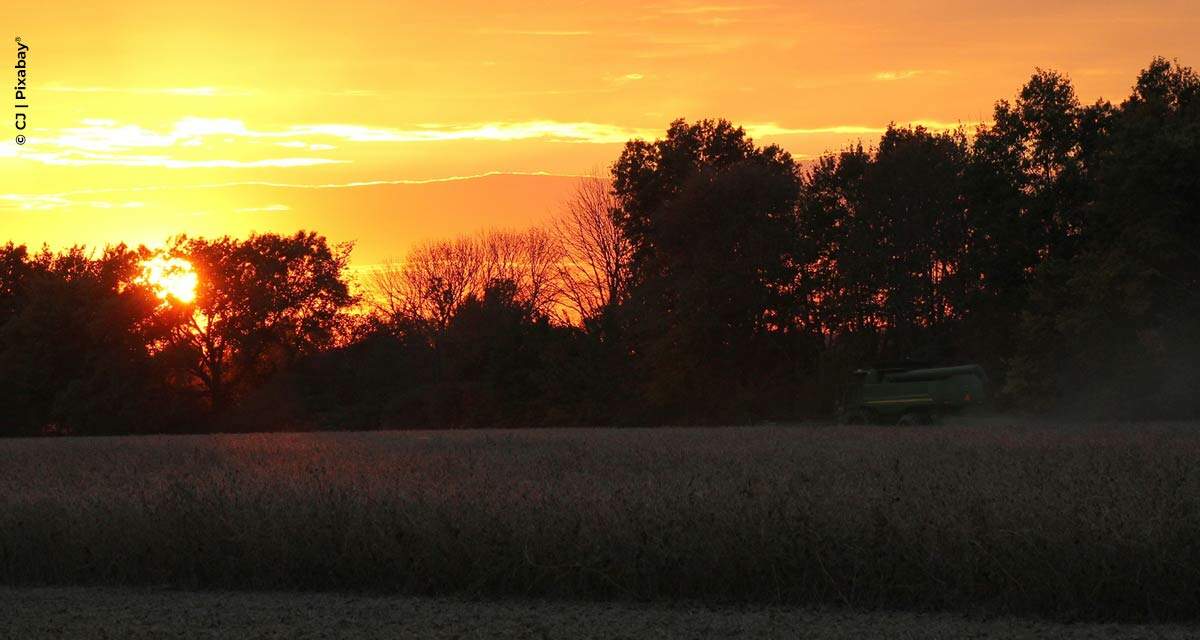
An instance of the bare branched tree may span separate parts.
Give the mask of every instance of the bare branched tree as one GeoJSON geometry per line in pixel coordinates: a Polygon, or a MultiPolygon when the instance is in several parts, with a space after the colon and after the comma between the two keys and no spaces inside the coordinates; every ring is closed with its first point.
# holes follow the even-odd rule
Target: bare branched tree
{"type": "Polygon", "coordinates": [[[485,257],[479,242],[472,238],[462,237],[451,241],[428,242],[411,249],[403,262],[390,261],[372,272],[368,279],[369,295],[378,314],[391,323],[406,320],[423,322],[436,331],[444,329],[461,304],[472,295],[477,295],[481,290],[479,283],[485,268],[485,257]]]}
{"type": "Polygon", "coordinates": [[[493,230],[448,241],[436,241],[420,245],[411,250],[403,262],[391,261],[374,270],[368,278],[368,292],[375,312],[388,322],[410,321],[425,325],[435,332],[445,328],[463,303],[471,297],[481,298],[490,282],[510,281],[516,289],[517,300],[533,314],[552,315],[558,303],[559,288],[556,281],[561,260],[560,246],[547,231],[535,228],[524,232],[493,230]]]}
{"type": "Polygon", "coordinates": [[[363,285],[365,293],[363,298],[369,309],[383,320],[392,323],[398,322],[407,316],[408,312],[403,262],[397,259],[390,259],[367,272],[363,285]]]}
{"type": "Polygon", "coordinates": [[[554,220],[553,233],[564,257],[558,264],[558,279],[563,303],[572,315],[582,322],[596,317],[609,305],[620,301],[626,293],[629,279],[629,262],[632,251],[631,244],[614,221],[612,212],[620,206],[610,188],[608,181],[599,177],[588,177],[581,180],[560,216],[554,220]]]}
{"type": "Polygon", "coordinates": [[[505,230],[487,230],[474,237],[484,257],[484,264],[477,283],[480,295],[489,283],[500,281],[510,281],[516,288],[516,297],[524,303],[524,290],[521,265],[524,252],[524,235],[520,232],[505,230]]]}
{"type": "Polygon", "coordinates": [[[412,314],[431,321],[438,330],[444,329],[460,306],[470,297],[481,292],[480,281],[486,267],[486,257],[477,242],[470,238],[461,237],[454,240],[430,243],[420,246],[410,254],[406,264],[408,291],[412,314]]]}
{"type": "Polygon", "coordinates": [[[543,229],[535,227],[523,232],[493,231],[482,234],[479,238],[486,257],[487,268],[483,284],[496,280],[508,280],[516,285],[518,300],[532,312],[548,316],[553,314],[558,302],[559,287],[557,281],[558,267],[562,259],[561,248],[550,233],[543,229]]]}

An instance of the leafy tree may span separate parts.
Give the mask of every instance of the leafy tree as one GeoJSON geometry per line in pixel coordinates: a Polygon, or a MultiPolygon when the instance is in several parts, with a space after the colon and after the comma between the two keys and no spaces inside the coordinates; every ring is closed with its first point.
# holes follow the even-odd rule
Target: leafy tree
{"type": "Polygon", "coordinates": [[[1040,392],[1044,404],[1062,397],[1088,411],[1134,415],[1188,415],[1198,410],[1195,381],[1200,357],[1200,331],[1196,330],[1195,315],[1200,310],[1198,253],[1195,247],[1200,209],[1200,184],[1195,169],[1200,160],[1200,81],[1193,70],[1157,58],[1140,74],[1131,97],[1115,109],[1105,109],[1103,118],[1094,119],[1100,132],[1086,157],[1094,196],[1088,205],[1077,252],[1068,259],[1040,264],[1033,288],[1034,296],[1024,313],[1023,338],[1014,368],[1015,380],[1023,384],[1014,391],[1040,392]],[[1042,385],[1031,389],[1030,379],[1038,379],[1042,385]]]}
{"type": "Polygon", "coordinates": [[[827,411],[848,371],[873,361],[914,358],[935,359],[959,355],[956,330],[964,311],[964,292],[973,278],[962,269],[970,231],[967,218],[965,176],[969,152],[963,132],[933,133],[921,127],[901,128],[890,126],[875,149],[866,151],[859,145],[822,158],[804,174],[798,211],[801,267],[795,294],[803,301],[801,320],[806,333],[820,338],[817,374],[823,381],[816,400],[827,411]]]}
{"type": "Polygon", "coordinates": [[[778,369],[778,344],[768,334],[784,334],[793,324],[788,290],[796,278],[794,209],[798,188],[795,164],[789,154],[776,146],[756,147],[743,130],[725,121],[704,120],[691,125],[681,120],[672,123],[665,138],[655,142],[631,141],[613,167],[614,190],[621,205],[615,219],[632,245],[632,289],[623,313],[629,326],[632,352],[639,361],[648,401],[671,415],[708,419],[745,403],[743,395],[753,392],[778,369]]]}
{"type": "Polygon", "coordinates": [[[20,307],[31,279],[36,273],[46,271],[52,257],[47,248],[39,254],[31,254],[25,245],[16,245],[10,241],[0,249],[0,325],[2,325],[16,313],[20,307]]]}
{"type": "Polygon", "coordinates": [[[966,256],[968,273],[979,274],[975,286],[967,290],[967,320],[962,331],[977,338],[984,363],[995,373],[1010,399],[1032,403],[1048,393],[1062,355],[1057,351],[1060,343],[1044,330],[1048,325],[1033,307],[1040,301],[1053,301],[1067,284],[1060,279],[1069,271],[1065,266],[1080,251],[1088,225],[1087,209],[1094,196],[1094,182],[1088,171],[1111,109],[1105,102],[1086,107],[1080,104],[1069,79],[1057,72],[1038,69],[1022,89],[1014,102],[1001,101],[996,104],[993,126],[977,130],[970,172],[970,209],[971,241],[966,256]]]}
{"type": "MultiPolygon", "coordinates": [[[[54,256],[45,251],[15,270],[23,272],[21,279],[7,281],[6,288],[20,287],[19,301],[9,318],[0,326],[0,403],[6,407],[3,420],[5,434],[67,433],[84,434],[168,430],[184,422],[183,404],[172,403],[164,372],[152,358],[147,346],[164,335],[167,329],[157,313],[158,299],[138,279],[140,262],[149,254],[145,249],[131,250],[122,245],[107,249],[95,259],[79,246],[54,256]]],[[[6,262],[11,266],[22,260],[15,250],[6,262]]]]}
{"type": "Polygon", "coordinates": [[[520,298],[517,283],[499,278],[488,284],[480,297],[471,295],[458,310],[438,342],[441,390],[437,412],[448,425],[472,426],[505,424],[520,425],[529,423],[541,410],[539,392],[535,379],[541,360],[543,347],[552,330],[546,317],[533,312],[520,298]]]}
{"type": "Polygon", "coordinates": [[[346,273],[351,247],[348,243],[330,247],[324,237],[308,231],[289,236],[273,234],[254,235],[243,241],[226,237],[215,240],[179,238],[170,251],[189,260],[200,275],[195,304],[175,304],[176,322],[172,335],[160,345],[165,357],[200,383],[213,410],[222,410],[242,393],[299,358],[333,345],[343,320],[341,313],[355,301],[349,290],[346,273]]]}

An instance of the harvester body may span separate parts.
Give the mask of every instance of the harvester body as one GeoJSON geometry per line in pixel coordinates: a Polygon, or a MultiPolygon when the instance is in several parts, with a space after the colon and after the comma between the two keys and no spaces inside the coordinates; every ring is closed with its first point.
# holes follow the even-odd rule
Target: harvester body
{"type": "Polygon", "coordinates": [[[930,424],[945,416],[958,414],[969,407],[978,405],[986,399],[987,376],[981,366],[973,364],[944,367],[890,366],[855,371],[856,380],[849,393],[841,413],[843,422],[869,423],[930,424]]]}

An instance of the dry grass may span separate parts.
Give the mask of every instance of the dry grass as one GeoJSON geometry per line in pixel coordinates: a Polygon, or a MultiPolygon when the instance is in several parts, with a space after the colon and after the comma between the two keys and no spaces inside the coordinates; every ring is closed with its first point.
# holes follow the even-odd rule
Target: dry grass
{"type": "Polygon", "coordinates": [[[766,428],[485,432],[423,432],[0,440],[0,584],[145,584],[208,588],[369,590],[417,594],[824,603],[863,608],[966,609],[1090,619],[1200,619],[1200,433],[1186,425],[1117,425],[1081,428],[990,427],[886,428],[766,428]]]}

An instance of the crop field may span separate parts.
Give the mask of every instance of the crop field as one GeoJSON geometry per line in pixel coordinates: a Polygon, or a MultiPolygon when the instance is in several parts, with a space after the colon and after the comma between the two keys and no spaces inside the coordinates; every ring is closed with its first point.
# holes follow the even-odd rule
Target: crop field
{"type": "Polygon", "coordinates": [[[474,638],[596,640],[739,638],[794,640],[861,640],[868,637],[901,640],[1030,640],[1048,638],[1068,640],[1196,640],[1196,626],[1165,624],[1065,623],[1015,617],[893,611],[860,612],[837,607],[800,607],[773,605],[710,606],[696,603],[645,603],[528,599],[473,600],[461,598],[331,593],[192,591],[150,588],[76,587],[0,588],[0,640],[76,639],[81,640],[160,640],[175,638],[190,640],[319,639],[474,638]]]}
{"type": "Polygon", "coordinates": [[[324,591],[487,598],[833,606],[853,609],[982,612],[992,615],[1037,615],[1059,620],[1196,621],[1200,615],[1200,429],[1177,425],[869,427],[796,427],[333,433],[0,440],[0,583],[12,587],[46,585],[147,586],[213,590],[324,591]]]}

